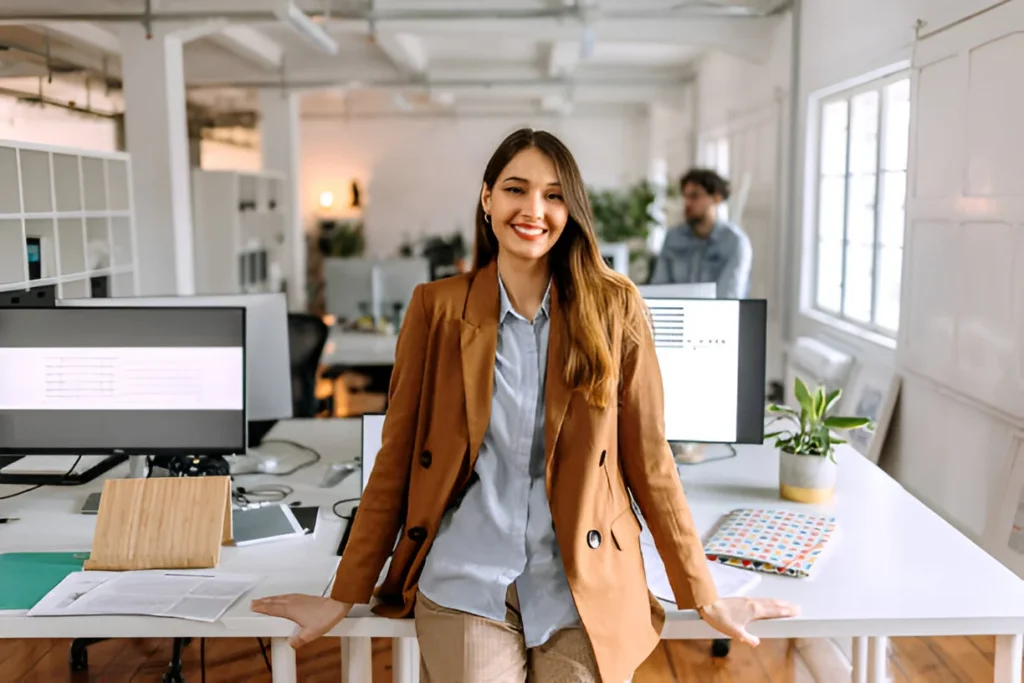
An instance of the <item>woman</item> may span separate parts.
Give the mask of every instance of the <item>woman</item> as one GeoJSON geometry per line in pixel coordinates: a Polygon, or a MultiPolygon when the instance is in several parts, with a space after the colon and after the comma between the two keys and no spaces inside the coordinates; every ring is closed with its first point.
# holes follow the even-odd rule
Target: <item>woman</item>
{"type": "Polygon", "coordinates": [[[501,144],[485,169],[477,220],[475,264],[472,272],[418,287],[413,295],[398,340],[383,440],[329,598],[294,595],[255,600],[253,610],[290,619],[302,628],[291,641],[296,647],[323,635],[348,614],[353,603],[368,603],[389,555],[390,569],[376,593],[378,614],[402,618],[414,613],[422,658],[421,680],[432,683],[492,681],[627,681],[657,644],[665,613],[647,591],[639,540],[641,525],[631,505],[630,492],[650,526],[680,609],[696,608],[707,623],[725,635],[756,645],[745,627],[751,620],[794,615],[793,605],[764,599],[721,599],[717,596],[664,433],[662,384],[646,310],[635,286],[603,264],[593,230],[591,211],[577,165],[568,150],[549,133],[519,129],[501,144]]]}

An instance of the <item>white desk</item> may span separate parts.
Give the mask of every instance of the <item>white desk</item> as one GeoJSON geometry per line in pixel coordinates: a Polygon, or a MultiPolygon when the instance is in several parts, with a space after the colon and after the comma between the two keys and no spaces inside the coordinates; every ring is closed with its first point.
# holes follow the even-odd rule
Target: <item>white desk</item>
{"type": "Polygon", "coordinates": [[[321,365],[364,366],[392,365],[395,359],[396,335],[344,331],[332,326],[321,359],[321,365]]]}
{"type": "MultiPolygon", "coordinates": [[[[811,506],[785,502],[778,497],[778,454],[770,447],[739,447],[736,458],[680,468],[694,517],[700,529],[710,530],[722,515],[737,507],[758,506],[834,513],[838,519],[842,534],[815,576],[807,580],[765,575],[753,595],[787,599],[802,606],[800,618],[758,622],[750,630],[765,638],[854,637],[854,683],[885,682],[886,636],[996,635],[996,683],[1020,683],[1024,624],[1024,582],[905,491],[900,485],[849,447],[839,452],[840,472],[837,500],[829,506],[811,506]]],[[[342,665],[350,667],[345,681],[367,681],[368,637],[403,638],[395,656],[395,682],[414,681],[415,634],[412,622],[379,619],[360,608],[330,633],[352,639],[347,650],[359,652],[342,665]]],[[[667,639],[709,639],[717,636],[693,611],[680,611],[667,603],[667,622],[662,636],[667,639]]]]}
{"type": "MultiPolygon", "coordinates": [[[[322,506],[315,539],[311,537],[239,548],[222,547],[220,570],[261,573],[265,579],[252,591],[233,605],[219,622],[211,624],[153,617],[80,617],[36,618],[24,616],[23,612],[0,612],[0,638],[256,637],[271,638],[274,683],[293,683],[297,680],[294,651],[286,643],[294,628],[289,622],[250,612],[251,599],[285,593],[323,594],[334,575],[338,559],[335,554],[344,523],[330,511],[334,501],[358,495],[358,471],[330,490],[317,487],[328,463],[353,459],[359,452],[361,429],[359,420],[293,420],[279,423],[266,438],[291,439],[320,451],[324,461],[288,477],[257,475],[237,477],[237,485],[286,484],[295,490],[287,500],[322,506]]],[[[103,489],[101,480],[79,487],[46,487],[0,503],[0,516],[20,517],[20,521],[0,526],[0,547],[5,551],[76,551],[90,548],[96,517],[77,513],[88,493],[103,489]]],[[[302,462],[310,455],[286,445],[268,444],[259,451],[281,454],[283,469],[302,462]]],[[[110,476],[125,476],[127,465],[113,469],[110,476]]],[[[20,487],[0,486],[0,496],[14,492],[20,487]]]]}

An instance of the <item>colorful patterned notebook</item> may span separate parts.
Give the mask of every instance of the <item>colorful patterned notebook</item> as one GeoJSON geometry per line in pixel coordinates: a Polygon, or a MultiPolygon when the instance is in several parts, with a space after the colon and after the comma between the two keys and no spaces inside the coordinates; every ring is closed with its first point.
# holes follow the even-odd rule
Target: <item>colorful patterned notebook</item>
{"type": "Polygon", "coordinates": [[[705,545],[707,559],[729,565],[766,573],[808,578],[830,539],[835,536],[837,529],[835,517],[800,513],[786,510],[752,509],[736,509],[729,514],[705,545]]]}

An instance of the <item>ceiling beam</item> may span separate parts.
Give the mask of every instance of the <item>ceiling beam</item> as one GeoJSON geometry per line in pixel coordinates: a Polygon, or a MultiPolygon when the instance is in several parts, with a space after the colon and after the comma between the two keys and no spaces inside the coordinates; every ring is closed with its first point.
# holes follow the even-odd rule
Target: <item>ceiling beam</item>
{"type": "Polygon", "coordinates": [[[275,41],[263,33],[251,27],[237,24],[228,24],[220,32],[210,36],[211,40],[236,55],[265,69],[272,70],[280,69],[284,58],[283,48],[275,41]]]}
{"type": "Polygon", "coordinates": [[[393,32],[387,31],[377,33],[374,37],[376,43],[400,72],[404,75],[418,77],[426,73],[429,63],[429,57],[423,41],[419,36],[405,32],[393,32]]]}
{"type": "Polygon", "coordinates": [[[116,34],[96,24],[84,22],[51,21],[39,25],[59,36],[63,39],[83,47],[96,49],[106,54],[118,54],[120,50],[120,40],[116,34]]]}

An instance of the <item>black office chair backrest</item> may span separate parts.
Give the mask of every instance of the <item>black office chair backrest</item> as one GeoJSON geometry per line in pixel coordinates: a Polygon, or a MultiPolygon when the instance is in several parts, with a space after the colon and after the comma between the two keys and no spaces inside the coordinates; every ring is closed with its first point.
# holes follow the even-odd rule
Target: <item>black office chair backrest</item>
{"type": "Polygon", "coordinates": [[[314,315],[302,313],[288,313],[288,322],[293,404],[293,417],[316,417],[318,402],[316,395],[317,372],[322,352],[327,340],[329,329],[322,319],[314,315]]]}

